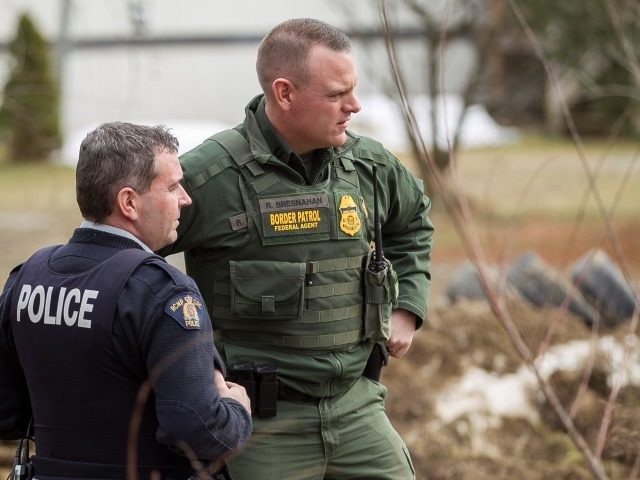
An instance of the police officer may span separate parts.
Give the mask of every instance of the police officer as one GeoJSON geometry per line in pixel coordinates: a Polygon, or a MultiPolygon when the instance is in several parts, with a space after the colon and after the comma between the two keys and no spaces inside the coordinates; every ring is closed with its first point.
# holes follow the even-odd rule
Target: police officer
{"type": "Polygon", "coordinates": [[[175,241],[180,209],[192,202],[180,184],[182,173],[177,155],[177,140],[163,127],[149,127],[117,122],[103,124],[89,134],[82,143],[76,172],[78,204],[84,220],[66,245],[42,249],[11,272],[0,301],[0,439],[14,439],[25,435],[32,418],[37,451],[32,463],[38,479],[83,478],[125,478],[133,473],[143,478],[189,478],[199,460],[210,477],[220,468],[222,460],[240,449],[251,433],[250,403],[243,387],[223,380],[225,367],[213,344],[210,320],[195,282],[151,252],[175,241]]]}
{"type": "Polygon", "coordinates": [[[263,92],[247,105],[245,122],[231,130],[218,133],[182,157],[184,183],[194,202],[183,213],[176,244],[161,253],[185,251],[186,268],[201,288],[212,319],[218,346],[225,359],[255,390],[254,432],[246,449],[229,462],[234,478],[322,479],[327,478],[404,479],[415,477],[408,450],[384,413],[385,386],[362,375],[375,343],[385,345],[391,356],[399,358],[408,351],[414,332],[426,316],[432,225],[427,215],[431,205],[420,184],[379,142],[347,131],[351,116],[361,109],[355,94],[356,75],[348,36],[330,25],[313,19],[292,19],[277,26],[262,40],[257,57],[257,73],[263,92]],[[374,236],[374,165],[379,176],[379,214],[386,265],[384,275],[369,275],[370,249],[374,236]],[[260,405],[271,401],[272,387],[267,388],[268,398],[261,398],[260,375],[264,368],[277,372],[277,406],[261,416],[260,405]]]}

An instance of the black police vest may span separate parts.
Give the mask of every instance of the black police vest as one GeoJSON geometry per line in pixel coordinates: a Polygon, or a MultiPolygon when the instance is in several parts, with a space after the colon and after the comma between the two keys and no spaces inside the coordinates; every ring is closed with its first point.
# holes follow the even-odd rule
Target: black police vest
{"type": "Polygon", "coordinates": [[[158,425],[152,396],[136,411],[136,398],[144,379],[126,377],[110,346],[113,341],[112,325],[118,297],[131,274],[140,264],[153,258],[151,254],[135,249],[124,250],[86,272],[71,275],[52,272],[47,267],[49,257],[57,247],[40,250],[24,264],[13,288],[11,322],[16,349],[26,377],[33,410],[37,456],[44,461],[36,475],[83,476],[124,478],[127,448],[134,448],[140,473],[152,469],[184,472],[185,478],[190,470],[186,461],[155,440],[158,425]],[[132,421],[141,422],[133,445],[127,438],[132,421]],[[104,464],[104,470],[92,468],[90,464],[104,464]],[[53,460],[54,471],[50,471],[46,459],[53,460]],[[55,461],[63,461],[61,472],[55,461]],[[69,461],[71,466],[65,467],[64,461],[69,461]]]}

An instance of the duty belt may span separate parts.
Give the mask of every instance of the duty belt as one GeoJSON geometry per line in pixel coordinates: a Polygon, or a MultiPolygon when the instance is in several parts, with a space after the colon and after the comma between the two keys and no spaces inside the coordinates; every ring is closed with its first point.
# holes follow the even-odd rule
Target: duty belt
{"type": "Polygon", "coordinates": [[[319,403],[322,397],[318,397],[306,394],[291,388],[278,380],[278,400],[291,402],[314,403],[319,403]]]}
{"type": "MultiPolygon", "coordinates": [[[[126,465],[101,464],[62,460],[34,455],[31,460],[35,473],[35,479],[48,480],[53,480],[75,478],[85,480],[91,480],[127,478],[127,469],[126,465]]],[[[192,470],[179,467],[143,465],[135,468],[140,478],[158,478],[162,480],[186,480],[199,477],[192,470]]],[[[217,472],[209,475],[214,480],[227,480],[232,479],[225,464],[217,472]]]]}

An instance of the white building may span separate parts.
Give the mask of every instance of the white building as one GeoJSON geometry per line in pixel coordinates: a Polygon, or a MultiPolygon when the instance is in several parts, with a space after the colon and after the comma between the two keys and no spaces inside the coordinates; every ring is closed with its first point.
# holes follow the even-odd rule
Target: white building
{"type": "MultiPolygon", "coordinates": [[[[242,120],[245,105],[259,90],[254,64],[259,39],[274,25],[285,19],[295,17],[315,17],[349,31],[373,31],[381,28],[375,0],[73,0],[0,0],[0,43],[6,44],[14,36],[19,13],[28,11],[44,35],[54,43],[61,38],[70,46],[61,58],[63,132],[67,140],[66,159],[73,162],[79,140],[87,131],[103,121],[124,120],[166,124],[174,129],[181,142],[181,150],[196,144],[222,125],[233,126],[242,120]],[[238,42],[205,43],[203,37],[237,37],[238,42]],[[188,38],[192,41],[172,42],[167,40],[188,38]],[[127,40],[139,41],[132,45],[127,40]]],[[[390,148],[403,148],[405,135],[399,124],[400,118],[391,106],[366,114],[368,99],[380,95],[381,85],[377,77],[388,74],[389,69],[382,40],[365,43],[354,37],[354,54],[359,70],[359,92],[363,105],[362,118],[378,125],[360,125],[371,133],[381,132],[383,142],[391,142],[390,148]]],[[[410,85],[417,92],[422,87],[426,57],[419,36],[402,40],[401,56],[410,85]]],[[[458,61],[452,65],[447,83],[455,92],[469,60],[463,48],[453,45],[450,57],[458,61]]],[[[9,66],[9,58],[5,50],[0,52],[0,81],[4,85],[9,66]]],[[[415,26],[408,17],[400,20],[404,27],[415,26]]]]}

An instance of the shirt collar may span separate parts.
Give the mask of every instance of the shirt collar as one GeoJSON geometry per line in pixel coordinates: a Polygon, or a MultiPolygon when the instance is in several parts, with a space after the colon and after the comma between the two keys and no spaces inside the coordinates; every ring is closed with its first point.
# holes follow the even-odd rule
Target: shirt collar
{"type": "MultiPolygon", "coordinates": [[[[252,151],[256,159],[274,157],[287,165],[303,164],[302,160],[277,133],[266,113],[264,93],[253,98],[245,109],[246,117],[244,125],[248,135],[252,151]]],[[[315,150],[309,153],[314,159],[332,158],[348,153],[359,141],[358,137],[347,131],[348,141],[338,149],[332,147],[315,150]]]]}
{"type": "Polygon", "coordinates": [[[258,126],[269,149],[275,157],[286,163],[288,163],[296,154],[280,136],[276,132],[266,113],[264,96],[258,104],[255,113],[255,118],[258,126]]]}
{"type": "Polygon", "coordinates": [[[118,227],[113,226],[104,224],[92,222],[87,220],[83,220],[79,228],[89,228],[124,237],[132,240],[139,244],[144,250],[148,252],[153,253],[151,249],[143,242],[133,234],[125,230],[118,227]]]}

